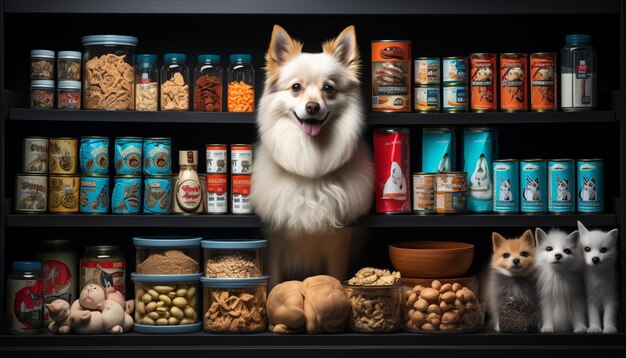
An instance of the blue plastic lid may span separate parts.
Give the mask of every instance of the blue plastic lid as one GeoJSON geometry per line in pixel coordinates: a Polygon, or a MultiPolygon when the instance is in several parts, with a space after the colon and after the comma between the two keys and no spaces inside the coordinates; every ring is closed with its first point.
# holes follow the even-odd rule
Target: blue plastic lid
{"type": "Polygon", "coordinates": [[[163,247],[178,247],[199,246],[202,239],[201,237],[183,236],[150,236],[146,237],[133,237],[133,244],[136,246],[163,247]]]}
{"type": "Polygon", "coordinates": [[[572,34],[570,35],[566,35],[566,43],[570,44],[575,43],[589,43],[591,40],[591,36],[586,34],[572,34]]]}
{"type": "Polygon", "coordinates": [[[82,59],[82,55],[81,52],[75,51],[59,51],[58,56],[59,59],[73,59],[80,60],[82,59]]]}
{"type": "Polygon", "coordinates": [[[251,61],[251,55],[247,54],[233,54],[231,55],[230,56],[230,62],[234,63],[235,62],[250,63],[251,61]]]}
{"type": "Polygon", "coordinates": [[[166,325],[161,326],[140,324],[134,322],[133,329],[134,332],[143,333],[149,333],[156,334],[160,333],[165,334],[188,333],[198,332],[201,328],[201,322],[197,322],[192,324],[166,325]]]}
{"type": "Polygon", "coordinates": [[[37,261],[16,261],[15,263],[14,261],[12,266],[14,271],[37,271],[41,270],[41,262],[37,261]]]}
{"type": "Polygon", "coordinates": [[[219,63],[221,59],[222,58],[218,55],[210,54],[200,54],[202,55],[198,55],[198,62],[201,63],[209,62],[214,63],[219,63]]]}
{"type": "Polygon", "coordinates": [[[201,282],[204,287],[229,288],[237,288],[256,287],[267,284],[269,276],[265,275],[265,276],[254,277],[248,278],[213,278],[201,277],[201,282]]]}
{"type": "Polygon", "coordinates": [[[156,63],[157,61],[157,56],[154,54],[140,54],[136,55],[136,62],[138,63],[147,62],[152,63],[156,63]]]}
{"type": "Polygon", "coordinates": [[[135,282],[165,284],[193,283],[197,283],[202,275],[202,273],[188,274],[174,274],[170,275],[164,274],[155,275],[149,274],[140,274],[133,272],[131,275],[131,280],[135,282]]]}
{"type": "Polygon", "coordinates": [[[45,50],[37,49],[35,50],[31,50],[30,55],[31,57],[40,58],[52,58],[52,60],[55,56],[55,52],[50,50],[45,50]]]}
{"type": "Polygon", "coordinates": [[[236,239],[225,239],[223,240],[203,240],[201,243],[202,248],[223,249],[243,249],[262,248],[267,246],[267,240],[258,240],[236,239]]]}
{"type": "Polygon", "coordinates": [[[96,45],[117,45],[136,46],[138,43],[138,38],[133,36],[115,35],[90,35],[88,36],[83,36],[81,39],[83,46],[96,45]]]}
{"type": "Polygon", "coordinates": [[[175,61],[180,62],[185,62],[186,60],[186,55],[181,53],[168,53],[164,55],[164,61],[167,62],[171,62],[175,61]]]}

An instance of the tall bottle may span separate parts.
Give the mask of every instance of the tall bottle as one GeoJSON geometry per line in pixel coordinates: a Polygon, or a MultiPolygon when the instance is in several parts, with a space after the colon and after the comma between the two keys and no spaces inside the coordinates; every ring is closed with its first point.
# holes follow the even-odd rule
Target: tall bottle
{"type": "Polygon", "coordinates": [[[180,168],[176,182],[175,192],[176,197],[174,209],[174,213],[181,214],[189,214],[198,212],[203,200],[203,193],[202,188],[197,170],[198,160],[198,150],[183,150],[179,152],[179,160],[180,168]]]}
{"type": "Polygon", "coordinates": [[[561,50],[561,108],[565,111],[593,110],[597,105],[597,84],[596,51],[594,47],[591,43],[591,36],[584,34],[566,35],[566,44],[561,50]]]}

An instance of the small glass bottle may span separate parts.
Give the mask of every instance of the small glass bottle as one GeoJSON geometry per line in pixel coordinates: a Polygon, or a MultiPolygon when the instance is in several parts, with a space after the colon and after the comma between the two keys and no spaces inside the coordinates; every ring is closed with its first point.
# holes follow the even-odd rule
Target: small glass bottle
{"type": "Polygon", "coordinates": [[[58,53],[57,64],[57,79],[60,80],[81,81],[81,75],[82,53],[77,51],[61,51],[58,53]]]}
{"type": "Polygon", "coordinates": [[[44,304],[44,281],[41,274],[41,262],[37,261],[17,261],[12,264],[13,272],[7,277],[7,332],[10,334],[39,334],[43,332],[44,304]]]}
{"type": "Polygon", "coordinates": [[[181,150],[179,153],[179,159],[180,169],[176,180],[175,191],[175,200],[173,213],[178,214],[189,214],[201,212],[201,206],[203,202],[203,195],[202,188],[197,170],[198,160],[198,150],[181,150]]]}
{"type": "Polygon", "coordinates": [[[135,110],[140,111],[158,111],[158,85],[159,71],[157,65],[157,56],[153,54],[140,54],[136,55],[135,72],[135,110]]]}
{"type": "Polygon", "coordinates": [[[81,81],[60,80],[57,84],[57,109],[81,109],[81,81]]]}
{"type": "Polygon", "coordinates": [[[160,84],[161,94],[160,111],[189,111],[189,70],[186,61],[186,55],[178,53],[169,53],[164,55],[164,63],[161,69],[160,76],[161,86],[160,84]]]}
{"type": "Polygon", "coordinates": [[[32,80],[30,87],[30,108],[35,109],[50,109],[54,108],[55,85],[53,80],[32,80]]]}
{"type": "Polygon", "coordinates": [[[54,80],[54,72],[55,52],[48,50],[32,50],[30,54],[30,69],[31,67],[30,76],[31,80],[54,80]]]}
{"type": "Polygon", "coordinates": [[[227,74],[228,92],[227,96],[228,104],[228,112],[253,112],[255,104],[255,72],[251,62],[251,55],[247,54],[234,54],[230,56],[230,64],[228,68],[227,74]]]}
{"type": "Polygon", "coordinates": [[[220,62],[220,55],[203,54],[198,56],[198,63],[195,69],[194,76],[194,111],[221,112],[222,108],[222,94],[223,72],[220,62]]]}
{"type": "Polygon", "coordinates": [[[561,50],[561,106],[563,110],[569,111],[593,110],[597,105],[597,85],[596,52],[594,47],[591,43],[591,36],[584,34],[566,35],[566,44],[561,50]]]}
{"type": "Polygon", "coordinates": [[[122,254],[118,245],[93,245],[91,246],[86,246],[84,254],[80,257],[80,263],[79,296],[82,288],[89,284],[97,284],[101,286],[108,292],[114,290],[118,291],[125,296],[126,284],[126,264],[124,255],[122,254]]]}

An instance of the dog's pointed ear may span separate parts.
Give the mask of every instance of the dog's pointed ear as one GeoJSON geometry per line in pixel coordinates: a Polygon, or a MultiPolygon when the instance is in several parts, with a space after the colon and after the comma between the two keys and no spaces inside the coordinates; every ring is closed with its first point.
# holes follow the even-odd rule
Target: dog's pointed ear
{"type": "Polygon", "coordinates": [[[529,229],[525,231],[521,237],[521,241],[522,240],[526,242],[531,246],[535,247],[536,246],[536,242],[533,235],[532,231],[529,229]]]}
{"type": "Polygon", "coordinates": [[[537,246],[548,237],[547,233],[543,230],[541,228],[537,227],[535,230],[535,236],[536,246],[537,246]]]}
{"type": "Polygon", "coordinates": [[[492,241],[494,252],[496,248],[497,248],[506,241],[506,237],[505,239],[503,236],[496,232],[492,232],[492,241]]]}
{"type": "Polygon", "coordinates": [[[579,231],[581,235],[586,235],[588,233],[588,229],[585,227],[581,221],[577,221],[577,223],[578,231],[579,231]]]}
{"type": "Polygon", "coordinates": [[[343,64],[357,74],[360,69],[360,59],[356,36],[355,26],[351,25],[344,29],[335,39],[325,42],[322,46],[324,52],[334,56],[343,64]]]}
{"type": "Polygon", "coordinates": [[[267,65],[269,69],[282,65],[287,60],[293,56],[300,53],[302,48],[302,44],[299,41],[292,39],[285,29],[278,25],[274,25],[272,33],[270,45],[266,57],[267,65]]]}

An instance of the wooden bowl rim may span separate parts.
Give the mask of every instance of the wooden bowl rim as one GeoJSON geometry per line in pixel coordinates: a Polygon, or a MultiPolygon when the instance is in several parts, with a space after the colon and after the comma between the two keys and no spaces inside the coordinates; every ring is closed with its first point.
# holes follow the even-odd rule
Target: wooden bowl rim
{"type": "Polygon", "coordinates": [[[424,252],[447,251],[457,251],[472,250],[476,247],[473,244],[469,243],[454,241],[408,241],[404,242],[397,242],[389,245],[389,249],[403,250],[420,251],[424,252]],[[447,244],[456,245],[456,247],[440,248],[425,248],[407,247],[399,246],[405,244],[411,245],[416,243],[429,245],[436,244],[447,244]]]}

